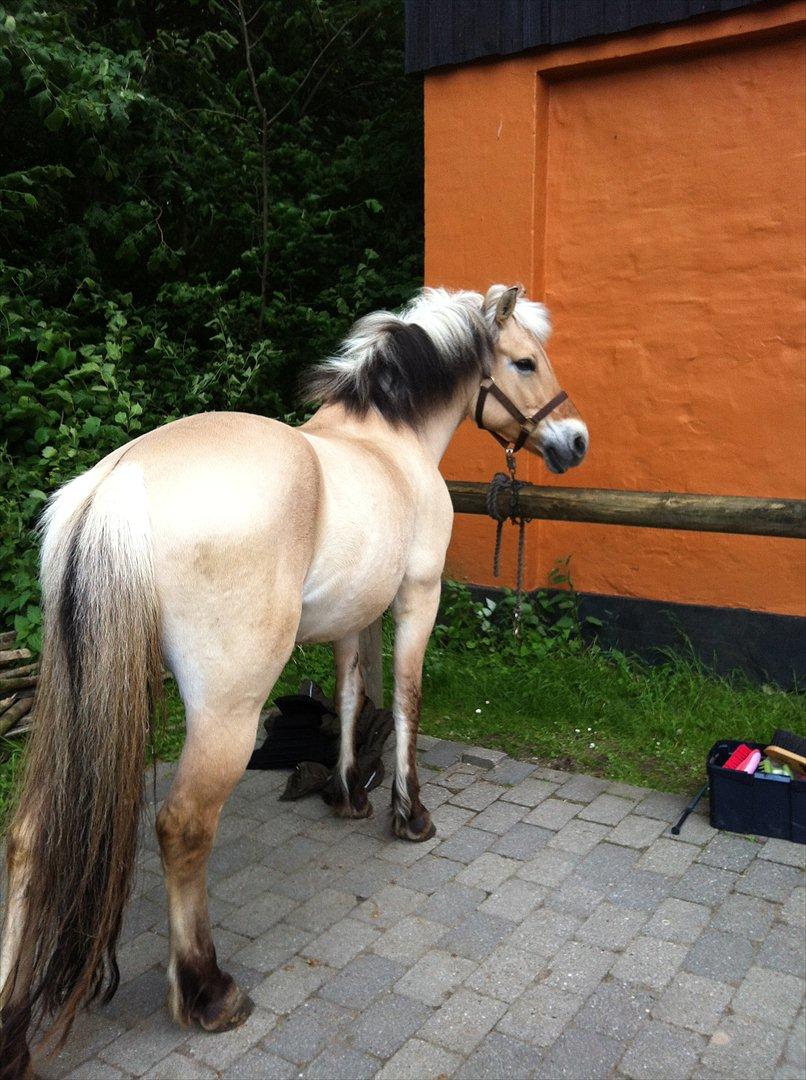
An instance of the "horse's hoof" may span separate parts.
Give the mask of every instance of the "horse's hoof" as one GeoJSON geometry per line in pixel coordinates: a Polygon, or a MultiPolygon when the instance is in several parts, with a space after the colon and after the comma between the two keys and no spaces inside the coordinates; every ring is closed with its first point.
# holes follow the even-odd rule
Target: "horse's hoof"
{"type": "Polygon", "coordinates": [[[248,1019],[255,1007],[254,1003],[250,997],[233,985],[227,995],[216,1003],[211,1003],[197,1018],[199,1024],[207,1033],[222,1033],[239,1027],[248,1019]]]}
{"type": "Polygon", "coordinates": [[[355,787],[339,802],[333,804],[333,811],[336,816],[346,819],[366,819],[372,817],[373,809],[364,787],[355,787]]]}
{"type": "Polygon", "coordinates": [[[436,828],[428,811],[422,809],[420,812],[407,820],[400,818],[397,814],[393,815],[393,832],[399,838],[414,842],[424,842],[436,835],[436,828]]]}

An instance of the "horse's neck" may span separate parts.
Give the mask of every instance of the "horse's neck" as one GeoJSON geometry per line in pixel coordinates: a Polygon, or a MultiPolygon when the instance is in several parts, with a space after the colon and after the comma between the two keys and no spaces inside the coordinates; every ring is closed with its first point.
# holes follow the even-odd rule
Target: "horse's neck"
{"type": "Polygon", "coordinates": [[[302,428],[311,435],[337,433],[377,442],[387,448],[399,441],[402,452],[416,444],[424,455],[431,460],[436,468],[443,457],[453,435],[469,410],[470,387],[455,396],[446,406],[423,419],[416,432],[407,427],[402,428],[394,426],[374,412],[360,418],[350,414],[340,405],[326,405],[320,408],[302,428]]]}

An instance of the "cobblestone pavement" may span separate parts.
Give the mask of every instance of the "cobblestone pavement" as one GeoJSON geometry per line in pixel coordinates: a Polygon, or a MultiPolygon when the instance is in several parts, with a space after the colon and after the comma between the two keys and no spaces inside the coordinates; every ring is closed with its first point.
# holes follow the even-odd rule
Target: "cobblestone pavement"
{"type": "MultiPolygon", "coordinates": [[[[686,800],[673,795],[543,768],[455,744],[422,739],[423,802],[432,810],[439,835],[422,845],[392,839],[388,829],[388,782],[373,794],[375,818],[361,823],[336,820],[317,796],[293,804],[276,801],[286,774],[247,773],[226,808],[208,876],[219,958],[257,1003],[249,1022],[234,1032],[215,1036],[174,1027],[164,1007],[167,940],[164,891],[152,827],[146,830],[135,902],[129,912],[120,953],[122,986],[110,1005],[83,1015],[63,1053],[41,1070],[45,1076],[196,1078],[488,1078],[521,1077],[799,1078],[806,1074],[804,1000],[806,901],[803,846],[714,832],[702,812],[691,816],[678,840],[668,830],[686,800]]],[[[161,767],[160,787],[166,791],[172,768],[161,767]]]]}

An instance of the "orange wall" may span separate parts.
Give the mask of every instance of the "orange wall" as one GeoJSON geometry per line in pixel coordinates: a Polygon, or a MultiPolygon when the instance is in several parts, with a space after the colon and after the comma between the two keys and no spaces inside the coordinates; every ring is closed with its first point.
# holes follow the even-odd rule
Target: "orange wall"
{"type": "MultiPolygon", "coordinates": [[[[805,228],[803,6],[786,4],[735,15],[427,75],[426,82],[426,279],[429,283],[485,289],[492,281],[521,282],[551,307],[555,329],[550,351],[556,370],[591,428],[592,448],[583,468],[555,480],[536,458],[522,458],[518,468],[534,483],[806,498],[806,389],[804,385],[804,232],[805,228]]],[[[574,585],[584,591],[806,614],[806,555],[803,542],[544,522],[532,525],[528,543],[528,585],[544,585],[554,560],[571,554],[574,585]]],[[[457,517],[448,572],[472,581],[489,583],[493,525],[482,518],[457,517]]],[[[446,476],[484,481],[502,465],[502,454],[490,437],[464,424],[444,460],[446,476]]],[[[511,537],[501,582],[512,584],[514,552],[511,537]]]]}

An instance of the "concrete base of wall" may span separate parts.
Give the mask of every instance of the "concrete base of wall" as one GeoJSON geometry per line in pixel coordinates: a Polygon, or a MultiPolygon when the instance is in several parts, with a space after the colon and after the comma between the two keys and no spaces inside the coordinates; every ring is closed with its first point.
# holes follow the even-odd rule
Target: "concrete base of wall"
{"type": "MultiPolygon", "coordinates": [[[[671,649],[683,653],[691,649],[706,666],[720,675],[741,671],[754,681],[772,683],[786,689],[806,688],[806,618],[741,609],[685,604],[588,593],[580,593],[580,615],[599,619],[603,626],[584,629],[585,638],[596,639],[605,647],[614,647],[656,663],[665,659],[662,650],[671,649]]],[[[501,590],[471,585],[474,595],[489,596],[501,590]]]]}

